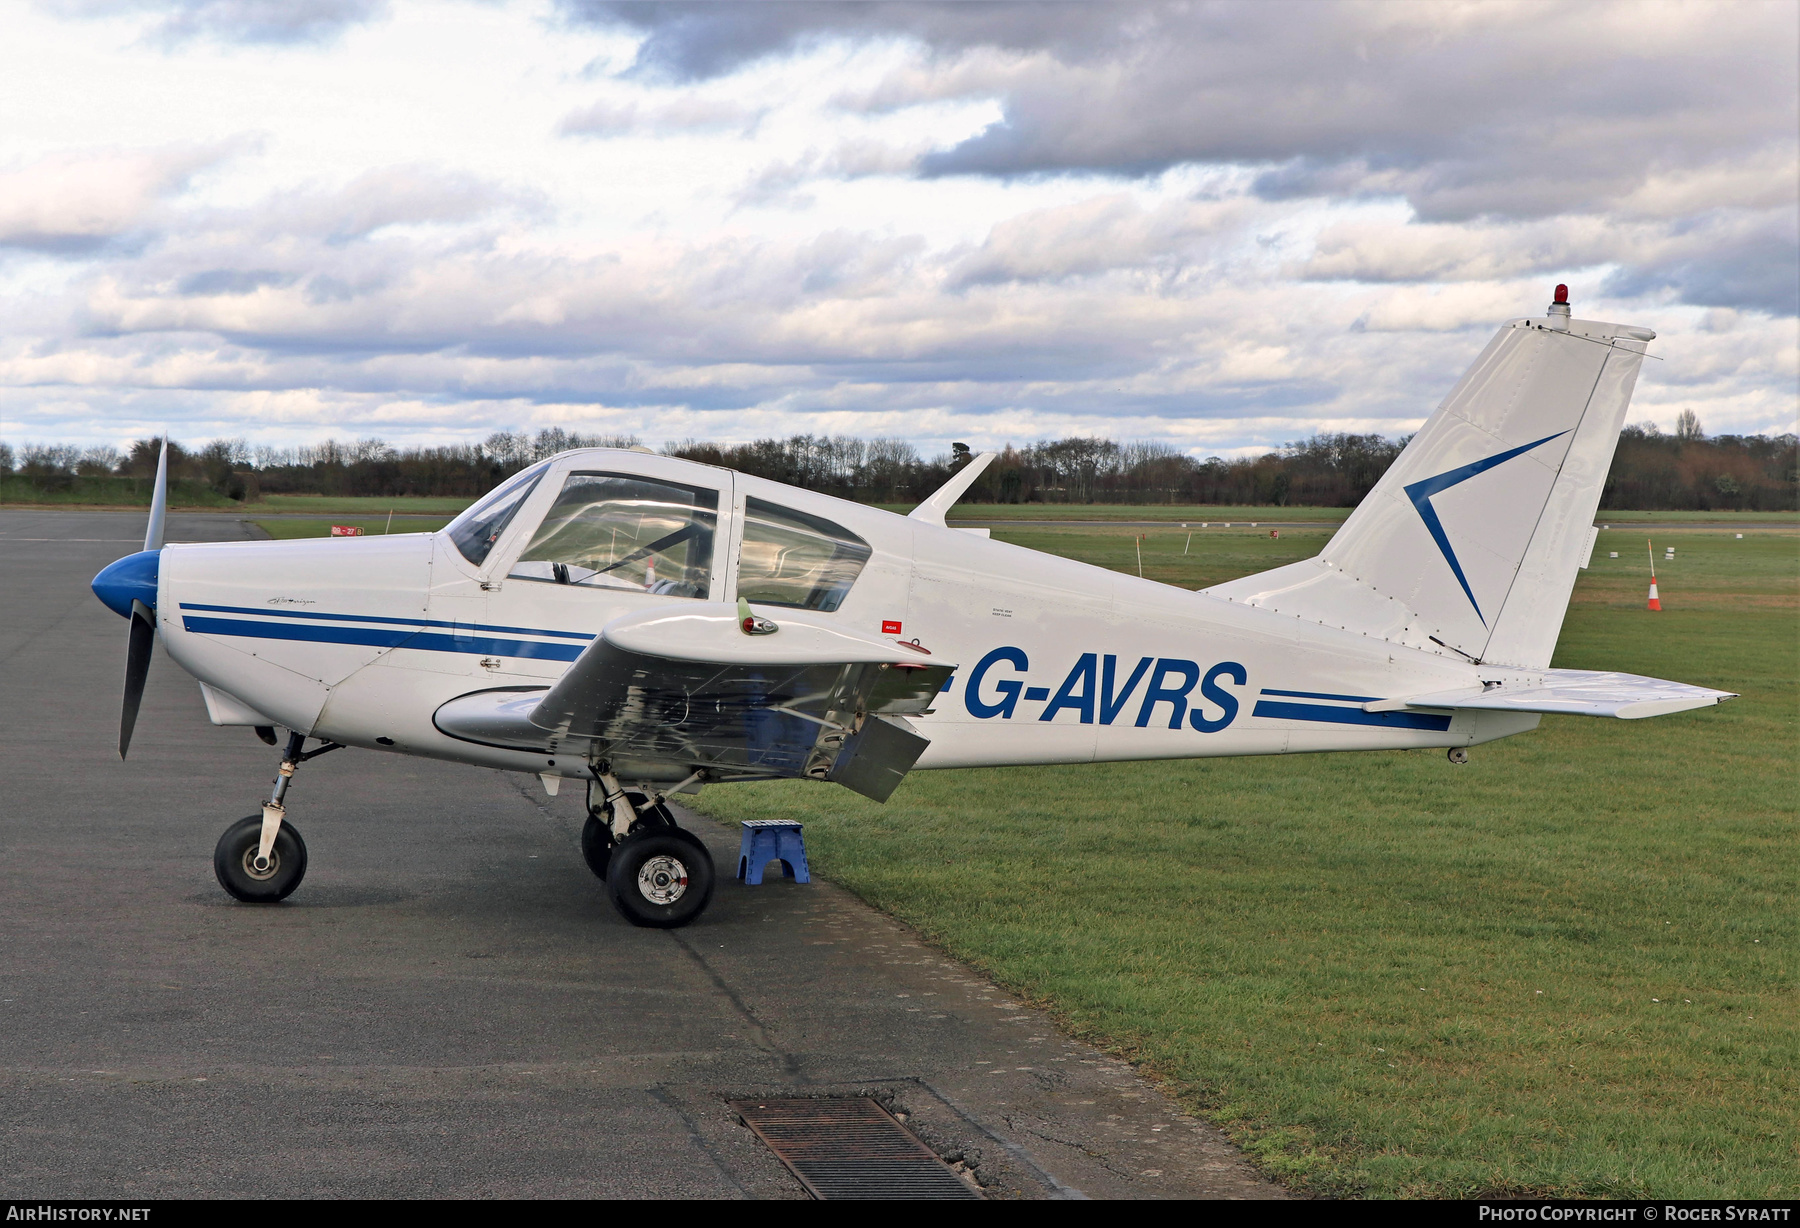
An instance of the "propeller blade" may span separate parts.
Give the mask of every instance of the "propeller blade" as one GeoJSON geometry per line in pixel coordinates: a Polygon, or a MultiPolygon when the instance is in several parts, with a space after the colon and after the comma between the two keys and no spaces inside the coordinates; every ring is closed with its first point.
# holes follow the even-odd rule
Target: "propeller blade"
{"type": "Polygon", "coordinates": [[[168,437],[165,431],[161,449],[144,545],[145,551],[160,550],[164,544],[165,521],[167,508],[168,458],[168,437]]]}
{"type": "Polygon", "coordinates": [[[128,654],[120,728],[119,751],[122,759],[126,758],[136,722],[154,646],[155,630],[153,614],[143,603],[133,600],[130,624],[128,654]]]}

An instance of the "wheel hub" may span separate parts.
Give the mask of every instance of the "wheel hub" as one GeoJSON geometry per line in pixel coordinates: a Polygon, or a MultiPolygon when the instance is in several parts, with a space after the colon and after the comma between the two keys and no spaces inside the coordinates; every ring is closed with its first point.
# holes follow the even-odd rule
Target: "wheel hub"
{"type": "Polygon", "coordinates": [[[281,861],[277,850],[271,849],[268,859],[259,868],[258,846],[253,844],[243,853],[242,864],[245,875],[258,882],[270,881],[279,872],[281,861]]]}
{"type": "Polygon", "coordinates": [[[689,879],[686,866],[673,856],[659,855],[646,860],[637,875],[638,888],[642,896],[652,904],[668,905],[678,901],[686,891],[689,879]]]}

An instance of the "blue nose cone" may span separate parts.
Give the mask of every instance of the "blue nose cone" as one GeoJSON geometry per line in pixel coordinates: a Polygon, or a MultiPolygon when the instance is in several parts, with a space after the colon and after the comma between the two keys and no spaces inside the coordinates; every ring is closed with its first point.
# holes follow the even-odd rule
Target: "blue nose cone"
{"type": "Polygon", "coordinates": [[[142,551],[117,560],[101,571],[91,582],[92,591],[109,609],[124,617],[130,616],[134,599],[154,610],[156,602],[159,571],[160,551],[142,551]]]}

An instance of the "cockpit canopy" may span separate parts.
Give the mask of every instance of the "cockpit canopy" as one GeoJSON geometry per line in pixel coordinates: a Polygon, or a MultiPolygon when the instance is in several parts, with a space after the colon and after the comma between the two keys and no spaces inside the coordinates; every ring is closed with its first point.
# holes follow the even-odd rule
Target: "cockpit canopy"
{"type": "MultiPolygon", "coordinates": [[[[586,588],[630,591],[701,600],[740,596],[759,604],[829,612],[839,609],[873,551],[860,536],[827,518],[753,496],[743,499],[741,520],[721,525],[721,506],[731,507],[730,478],[716,484],[632,471],[633,459],[619,453],[592,452],[550,459],[517,474],[454,520],[445,531],[463,557],[479,567],[529,504],[548,474],[557,488],[507,574],[512,579],[586,588]],[[738,547],[736,594],[719,594],[718,544],[725,528],[738,547]]],[[[694,466],[696,473],[720,472],[694,466]]]]}

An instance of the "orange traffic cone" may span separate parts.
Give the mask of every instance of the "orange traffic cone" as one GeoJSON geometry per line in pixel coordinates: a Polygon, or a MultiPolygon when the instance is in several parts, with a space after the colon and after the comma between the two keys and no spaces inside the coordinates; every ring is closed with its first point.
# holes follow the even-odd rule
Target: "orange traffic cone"
{"type": "Polygon", "coordinates": [[[1647,610],[1653,612],[1660,612],[1662,608],[1660,602],[1656,577],[1654,569],[1654,553],[1651,543],[1647,541],[1647,547],[1651,547],[1649,551],[1651,571],[1647,610]]]}

